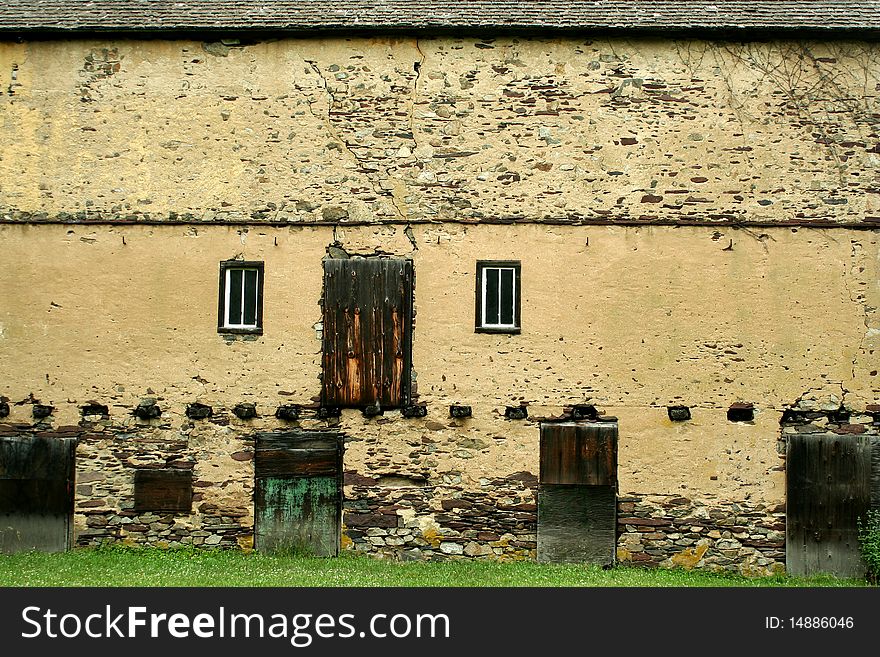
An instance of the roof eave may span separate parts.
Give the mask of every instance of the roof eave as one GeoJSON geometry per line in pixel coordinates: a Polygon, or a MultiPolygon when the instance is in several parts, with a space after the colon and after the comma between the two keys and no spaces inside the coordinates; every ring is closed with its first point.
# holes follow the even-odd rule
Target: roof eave
{"type": "Polygon", "coordinates": [[[0,39],[56,39],[119,36],[117,37],[159,39],[229,35],[246,35],[265,38],[335,36],[396,35],[441,36],[452,35],[485,38],[504,36],[601,36],[680,37],[745,40],[776,38],[873,39],[880,37],[880,26],[843,27],[837,26],[758,26],[726,25],[718,26],[584,25],[573,27],[534,25],[488,24],[476,25],[324,25],[319,28],[297,25],[277,27],[219,25],[206,27],[181,24],[170,26],[78,26],[70,28],[59,26],[48,27],[44,26],[9,28],[0,26],[0,39]]]}

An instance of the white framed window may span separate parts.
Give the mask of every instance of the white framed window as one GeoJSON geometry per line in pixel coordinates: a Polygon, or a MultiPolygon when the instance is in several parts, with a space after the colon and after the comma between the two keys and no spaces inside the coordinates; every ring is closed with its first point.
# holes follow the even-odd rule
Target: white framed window
{"type": "Polygon", "coordinates": [[[519,261],[478,261],[476,275],[476,299],[475,332],[520,333],[521,265],[519,261]]]}
{"type": "Polygon", "coordinates": [[[232,260],[220,262],[220,281],[218,323],[218,332],[227,333],[262,333],[263,324],[262,318],[264,263],[255,261],[240,261],[232,260]]]}

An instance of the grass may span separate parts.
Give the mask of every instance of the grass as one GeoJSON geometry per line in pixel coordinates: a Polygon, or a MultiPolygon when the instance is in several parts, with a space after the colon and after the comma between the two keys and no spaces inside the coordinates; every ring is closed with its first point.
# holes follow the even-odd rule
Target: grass
{"type": "Polygon", "coordinates": [[[115,548],[79,549],[64,553],[49,554],[33,552],[0,556],[0,587],[168,587],[521,587],[841,587],[868,586],[865,580],[846,580],[825,576],[807,578],[777,577],[751,579],[725,573],[619,567],[604,571],[598,566],[478,561],[398,563],[347,553],[337,559],[275,556],[220,550],[125,548],[115,548]]]}

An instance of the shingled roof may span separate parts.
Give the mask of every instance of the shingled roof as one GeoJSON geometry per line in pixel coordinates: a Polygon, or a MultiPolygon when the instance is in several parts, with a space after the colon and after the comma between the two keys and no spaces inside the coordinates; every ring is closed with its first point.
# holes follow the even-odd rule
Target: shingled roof
{"type": "Polygon", "coordinates": [[[252,31],[293,32],[335,31],[421,31],[444,30],[486,31],[671,32],[872,32],[880,32],[880,0],[781,0],[759,1],[720,0],[296,0],[4,0],[0,8],[0,33],[61,32],[252,31]]]}

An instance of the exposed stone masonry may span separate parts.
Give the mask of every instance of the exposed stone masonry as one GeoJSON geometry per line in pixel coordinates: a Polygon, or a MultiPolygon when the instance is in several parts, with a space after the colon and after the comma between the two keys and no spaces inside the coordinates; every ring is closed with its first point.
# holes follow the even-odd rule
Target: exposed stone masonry
{"type": "Polygon", "coordinates": [[[649,495],[629,494],[618,498],[618,561],[625,564],[667,567],[699,568],[714,571],[735,571],[746,576],[768,576],[785,572],[785,504],[769,505],[727,501],[713,498],[695,499],[670,495],[649,495]]]}
{"type": "MultiPolygon", "coordinates": [[[[246,549],[253,547],[253,446],[249,424],[231,422],[230,411],[220,408],[208,419],[173,425],[181,418],[173,413],[144,421],[132,413],[130,419],[110,418],[99,405],[86,405],[79,425],[53,427],[49,419],[32,424],[8,423],[0,425],[0,434],[77,438],[77,469],[75,485],[76,546],[93,546],[111,543],[165,547],[194,546],[246,549]],[[193,470],[193,513],[135,512],[133,491],[135,470],[143,468],[177,468],[193,470]]],[[[361,471],[345,469],[342,548],[398,560],[440,560],[451,559],[532,560],[536,558],[538,479],[529,470],[480,480],[477,488],[471,487],[455,472],[392,475],[385,460],[361,471]]],[[[620,564],[736,572],[748,576],[767,576],[785,572],[785,503],[726,499],[693,491],[688,495],[629,492],[618,497],[617,559],[620,564]]],[[[808,392],[782,414],[778,453],[784,463],[785,437],[794,433],[817,432],[880,436],[880,405],[868,405],[862,411],[848,408],[832,397],[812,398],[808,392]]],[[[301,409],[309,417],[316,409],[301,409]]],[[[445,426],[431,421],[433,430],[445,426]]],[[[328,424],[340,426],[335,417],[328,424]]]]}
{"type": "MultiPolygon", "coordinates": [[[[504,479],[493,480],[478,493],[458,491],[449,486],[384,490],[359,484],[346,499],[344,547],[384,557],[405,560],[434,560],[476,558],[511,560],[536,558],[537,515],[536,510],[537,479],[528,473],[518,473],[504,479]]],[[[746,576],[768,576],[785,572],[785,505],[736,503],[715,498],[695,500],[677,496],[629,494],[618,499],[618,524],[617,559],[620,564],[737,572],[746,576]]]]}
{"type": "Polygon", "coordinates": [[[376,39],[275,40],[250,44],[107,40],[76,42],[62,59],[45,43],[0,44],[0,86],[11,91],[0,98],[6,120],[0,131],[7,143],[0,178],[16,181],[0,199],[0,222],[136,222],[273,224],[344,224],[519,221],[533,223],[684,223],[878,226],[876,192],[878,51],[869,41],[734,43],[697,40],[401,37],[376,39]],[[69,130],[45,132],[39,126],[63,119],[69,130]],[[70,108],[52,116],[52,106],[70,108]]]}
{"type": "MultiPolygon", "coordinates": [[[[233,465],[220,480],[210,472],[216,466],[204,451],[208,444],[190,422],[178,433],[155,421],[134,421],[126,426],[114,425],[107,419],[90,418],[75,426],[0,424],[0,435],[27,435],[77,437],[76,516],[75,544],[93,546],[116,542],[160,547],[197,546],[250,549],[253,545],[252,446],[248,436],[237,431],[225,460],[233,465]],[[134,469],[152,467],[192,468],[194,475],[193,513],[183,514],[132,511],[134,469]],[[238,487],[234,503],[218,503],[215,488],[238,487]]],[[[468,490],[456,476],[446,474],[436,480],[401,477],[373,477],[346,470],[342,548],[385,558],[404,560],[486,559],[499,560],[534,560],[536,555],[538,477],[527,471],[481,480],[479,490],[468,490]]],[[[618,497],[617,559],[620,564],[736,572],[750,577],[785,573],[785,504],[725,500],[710,495],[689,497],[657,494],[629,493],[618,497]]],[[[835,431],[839,433],[880,435],[880,406],[870,406],[860,414],[842,408],[812,409],[810,402],[800,402],[783,416],[782,437],[792,432],[835,431]]],[[[222,412],[208,432],[225,429],[222,412]]]]}
{"type": "MultiPolygon", "coordinates": [[[[115,542],[163,547],[197,546],[232,547],[248,547],[252,545],[252,510],[235,505],[221,507],[206,500],[206,490],[214,486],[225,487],[230,481],[211,481],[210,464],[199,460],[199,451],[186,434],[168,431],[166,427],[143,424],[124,428],[92,424],[80,437],[77,450],[76,511],[85,521],[84,529],[80,522],[76,534],[76,545],[92,546],[115,542]],[[134,473],[137,468],[166,468],[193,469],[193,514],[183,514],[134,511],[134,473]]],[[[244,483],[247,477],[252,478],[252,469],[249,464],[251,452],[247,451],[248,460],[237,461],[238,452],[232,455],[233,462],[239,465],[237,476],[244,483]]]]}
{"type": "Polygon", "coordinates": [[[855,410],[838,403],[836,399],[822,403],[810,398],[801,398],[785,411],[780,421],[782,428],[777,447],[778,452],[784,456],[786,447],[785,437],[793,434],[814,433],[830,433],[856,435],[880,436],[880,405],[867,405],[863,411],[855,410]]]}
{"type": "MultiPolygon", "coordinates": [[[[355,550],[403,560],[432,560],[474,558],[506,560],[536,559],[537,514],[535,496],[537,478],[530,473],[525,472],[485,481],[478,492],[462,490],[460,486],[450,485],[398,488],[382,488],[361,484],[346,490],[344,523],[345,529],[344,547],[355,550]]],[[[364,477],[354,477],[349,473],[346,480],[367,481],[364,477]]]]}

